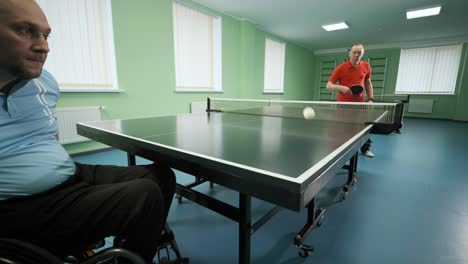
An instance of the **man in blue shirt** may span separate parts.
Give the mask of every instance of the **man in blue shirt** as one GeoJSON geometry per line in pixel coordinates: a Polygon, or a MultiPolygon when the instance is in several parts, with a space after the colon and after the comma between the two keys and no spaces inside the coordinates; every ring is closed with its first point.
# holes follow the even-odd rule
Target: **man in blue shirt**
{"type": "Polygon", "coordinates": [[[49,50],[47,39],[51,31],[45,15],[34,0],[0,0],[0,220],[0,236],[8,236],[27,240],[40,245],[59,255],[65,255],[108,236],[116,236],[116,241],[121,246],[139,253],[150,263],[154,257],[175,191],[175,178],[171,169],[161,164],[127,167],[88,165],[74,163],[68,154],[56,140],[57,130],[55,108],[59,93],[58,85],[52,75],[42,69],[49,50]]]}

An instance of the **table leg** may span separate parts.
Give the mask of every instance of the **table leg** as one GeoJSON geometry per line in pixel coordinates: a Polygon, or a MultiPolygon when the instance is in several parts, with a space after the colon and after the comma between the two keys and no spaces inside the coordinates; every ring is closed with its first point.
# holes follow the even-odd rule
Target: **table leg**
{"type": "Polygon", "coordinates": [[[311,246],[303,243],[306,238],[315,228],[321,226],[324,215],[325,209],[317,207],[316,198],[314,197],[307,206],[308,213],[307,216],[307,222],[303,227],[296,235],[294,239],[294,244],[298,251],[299,256],[306,257],[315,249],[311,246]]]}
{"type": "Polygon", "coordinates": [[[250,263],[251,238],[251,197],[240,192],[239,197],[239,207],[240,211],[239,226],[239,264],[246,264],[250,263]]]}
{"type": "Polygon", "coordinates": [[[358,157],[358,153],[356,152],[350,160],[348,165],[344,167],[348,170],[348,177],[347,181],[343,187],[343,191],[340,198],[341,201],[345,200],[347,196],[349,189],[351,186],[356,184],[357,182],[357,167],[358,157]]]}
{"type": "Polygon", "coordinates": [[[136,159],[135,155],[128,153],[127,154],[127,158],[128,166],[132,166],[136,165],[136,159]]]}

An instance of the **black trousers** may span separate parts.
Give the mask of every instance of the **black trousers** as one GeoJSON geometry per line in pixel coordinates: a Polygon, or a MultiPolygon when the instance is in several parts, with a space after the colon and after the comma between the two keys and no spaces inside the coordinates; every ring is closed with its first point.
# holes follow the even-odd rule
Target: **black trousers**
{"type": "Polygon", "coordinates": [[[127,167],[91,165],[77,164],[77,171],[68,181],[44,193],[23,197],[0,201],[0,236],[12,237],[26,240],[41,246],[60,256],[64,256],[81,249],[108,236],[115,236],[120,245],[138,253],[151,264],[169,211],[175,190],[175,176],[170,168],[161,164],[127,167]]]}
{"type": "Polygon", "coordinates": [[[370,138],[361,148],[361,153],[365,153],[366,151],[370,150],[371,145],[372,141],[370,138]]]}

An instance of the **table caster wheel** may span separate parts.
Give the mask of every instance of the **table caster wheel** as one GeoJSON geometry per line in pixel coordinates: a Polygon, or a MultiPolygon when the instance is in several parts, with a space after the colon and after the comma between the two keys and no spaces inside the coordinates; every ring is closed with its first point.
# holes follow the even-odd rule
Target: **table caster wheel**
{"type": "Polygon", "coordinates": [[[298,254],[299,256],[304,258],[309,256],[311,251],[313,251],[313,247],[312,247],[308,245],[302,244],[298,246],[297,245],[298,254]]]}
{"type": "Polygon", "coordinates": [[[342,192],[341,196],[340,197],[340,201],[342,201],[346,200],[347,196],[348,193],[346,192],[342,192]]]}
{"type": "Polygon", "coordinates": [[[181,204],[182,202],[182,196],[178,195],[176,195],[175,198],[177,200],[178,204],[181,204]]]}

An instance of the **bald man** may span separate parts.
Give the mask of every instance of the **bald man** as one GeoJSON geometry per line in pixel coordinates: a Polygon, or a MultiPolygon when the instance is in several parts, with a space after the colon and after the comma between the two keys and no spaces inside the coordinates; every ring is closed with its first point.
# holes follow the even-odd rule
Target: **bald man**
{"type": "Polygon", "coordinates": [[[48,39],[51,29],[46,17],[36,2],[32,0],[0,0],[0,220],[0,237],[10,237],[26,240],[39,245],[61,256],[83,249],[90,244],[108,236],[116,236],[114,243],[138,253],[150,264],[153,260],[175,191],[175,178],[171,169],[163,164],[127,167],[88,165],[74,163],[68,154],[56,140],[57,128],[55,109],[59,93],[59,87],[53,76],[43,69],[49,50],[48,39]]]}
{"type": "MultiPolygon", "coordinates": [[[[337,101],[342,102],[364,102],[365,98],[363,92],[358,94],[354,94],[349,90],[352,85],[358,84],[364,87],[368,98],[368,102],[373,102],[373,86],[371,80],[371,67],[369,63],[361,60],[364,54],[364,46],[360,43],[354,43],[349,50],[348,60],[341,64],[335,68],[326,85],[326,89],[338,91],[337,97],[337,101]]],[[[366,157],[373,158],[374,154],[370,150],[372,141],[370,139],[361,147],[361,151],[366,157]]]]}

